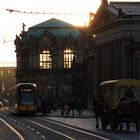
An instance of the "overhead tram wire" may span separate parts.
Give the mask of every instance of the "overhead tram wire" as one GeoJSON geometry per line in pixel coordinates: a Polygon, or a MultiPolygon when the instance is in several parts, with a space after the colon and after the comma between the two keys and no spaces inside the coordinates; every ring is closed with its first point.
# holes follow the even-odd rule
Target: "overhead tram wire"
{"type": "MultiPolygon", "coordinates": [[[[5,34],[4,33],[4,38],[2,39],[4,40],[0,40],[1,41],[3,41],[3,45],[5,42],[13,42],[13,40],[10,40],[6,41],[5,38],[7,37],[7,33],[10,22],[10,20],[8,20],[7,24],[8,22],[7,29],[7,30],[5,34]]],[[[1,0],[3,4],[3,5],[4,10],[7,6],[7,2],[6,4],[5,0],[1,0]]]]}
{"type": "Polygon", "coordinates": [[[11,13],[15,12],[27,14],[42,14],[55,15],[87,15],[90,13],[81,13],[83,14],[79,13],[66,13],[52,12],[33,12],[29,11],[31,12],[27,11],[23,11],[12,9],[6,9],[6,11],[9,11],[11,13]]]}
{"type": "MultiPolygon", "coordinates": [[[[47,15],[45,14],[50,15],[68,15],[72,16],[81,15],[88,15],[91,13],[66,13],[52,12],[33,12],[29,11],[31,12],[27,11],[23,11],[12,9],[7,9],[5,10],[11,13],[15,13],[14,12],[18,13],[27,14],[42,14],[47,15]]],[[[9,41],[4,40],[4,44],[6,42],[13,42],[13,40],[9,40],[9,41]]]]}
{"type": "Polygon", "coordinates": [[[11,23],[11,18],[9,14],[8,22],[7,23],[7,27],[3,40],[3,44],[11,42],[14,42],[14,40],[6,40],[9,28],[11,23]]]}
{"type": "Polygon", "coordinates": [[[14,42],[14,40],[5,40],[4,39],[3,44],[6,43],[10,42],[14,42]]]}

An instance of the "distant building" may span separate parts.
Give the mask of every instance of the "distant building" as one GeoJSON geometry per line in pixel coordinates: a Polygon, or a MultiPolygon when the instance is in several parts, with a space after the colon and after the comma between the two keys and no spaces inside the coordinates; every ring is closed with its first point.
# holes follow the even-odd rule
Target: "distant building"
{"type": "Polygon", "coordinates": [[[0,67],[0,99],[3,98],[7,98],[8,92],[10,87],[15,86],[16,82],[16,78],[15,75],[16,71],[16,67],[0,67]]]}
{"type": "Polygon", "coordinates": [[[125,78],[131,78],[140,79],[140,7],[140,2],[112,2],[108,3],[107,0],[102,0],[102,2],[93,20],[90,21],[90,35],[92,35],[93,44],[93,48],[92,57],[90,57],[91,62],[93,62],[92,65],[92,72],[91,74],[93,75],[92,79],[91,79],[94,86],[90,86],[90,90],[91,90],[93,95],[95,96],[100,93],[100,88],[99,86],[101,81],[107,80],[125,78]]]}
{"type": "MultiPolygon", "coordinates": [[[[38,93],[41,98],[46,98],[54,100],[62,99],[68,100],[72,96],[81,98],[81,93],[80,93],[82,86],[80,85],[76,87],[73,86],[73,74],[78,74],[82,73],[83,69],[81,69],[81,65],[83,64],[84,49],[86,42],[83,40],[80,29],[70,24],[60,20],[53,18],[51,19],[31,27],[29,29],[26,33],[23,25],[23,30],[20,35],[21,36],[16,36],[15,42],[16,48],[17,64],[17,68],[16,75],[17,83],[22,82],[33,82],[37,84],[38,89],[38,93]],[[75,65],[76,71],[74,72],[71,65],[75,65]],[[73,88],[78,88],[78,91],[73,88]],[[80,67],[80,69],[76,69],[80,67]]],[[[76,84],[78,84],[83,81],[77,81],[76,84]]]]}

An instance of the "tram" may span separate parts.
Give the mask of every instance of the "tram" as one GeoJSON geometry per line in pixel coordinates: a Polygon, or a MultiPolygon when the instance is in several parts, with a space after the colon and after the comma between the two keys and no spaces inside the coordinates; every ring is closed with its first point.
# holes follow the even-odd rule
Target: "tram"
{"type": "Polygon", "coordinates": [[[32,83],[20,83],[15,86],[11,87],[9,90],[9,112],[12,114],[26,114],[24,113],[32,114],[32,115],[36,113],[37,111],[36,98],[37,94],[36,89],[36,84],[32,83]]]}

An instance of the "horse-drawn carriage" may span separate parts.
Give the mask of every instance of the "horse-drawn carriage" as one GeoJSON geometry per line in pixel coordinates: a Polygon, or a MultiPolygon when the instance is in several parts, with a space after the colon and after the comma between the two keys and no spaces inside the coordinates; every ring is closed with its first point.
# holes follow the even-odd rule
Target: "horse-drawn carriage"
{"type": "Polygon", "coordinates": [[[139,132],[140,128],[140,80],[128,79],[118,79],[120,80],[115,80],[105,81],[101,82],[100,87],[101,85],[102,97],[102,113],[99,114],[99,118],[101,119],[102,128],[105,129],[106,129],[107,126],[110,126],[113,131],[119,129],[117,128],[123,129],[123,125],[124,126],[129,130],[132,125],[135,126],[137,132],[139,132]]]}

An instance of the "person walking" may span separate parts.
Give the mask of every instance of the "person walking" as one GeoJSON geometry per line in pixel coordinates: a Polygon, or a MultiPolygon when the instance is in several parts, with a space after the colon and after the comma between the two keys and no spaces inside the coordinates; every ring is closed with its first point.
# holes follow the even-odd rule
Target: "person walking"
{"type": "Polygon", "coordinates": [[[46,114],[47,106],[47,101],[44,99],[41,103],[41,109],[43,114],[45,115],[46,114]]]}
{"type": "Polygon", "coordinates": [[[74,116],[75,104],[75,99],[72,97],[69,104],[70,108],[69,112],[72,111],[72,116],[74,116]]]}
{"type": "Polygon", "coordinates": [[[61,112],[61,116],[65,115],[64,114],[65,101],[62,99],[60,104],[61,112]]]}
{"type": "Polygon", "coordinates": [[[83,108],[81,99],[78,99],[77,104],[77,112],[80,116],[83,108]]]}

